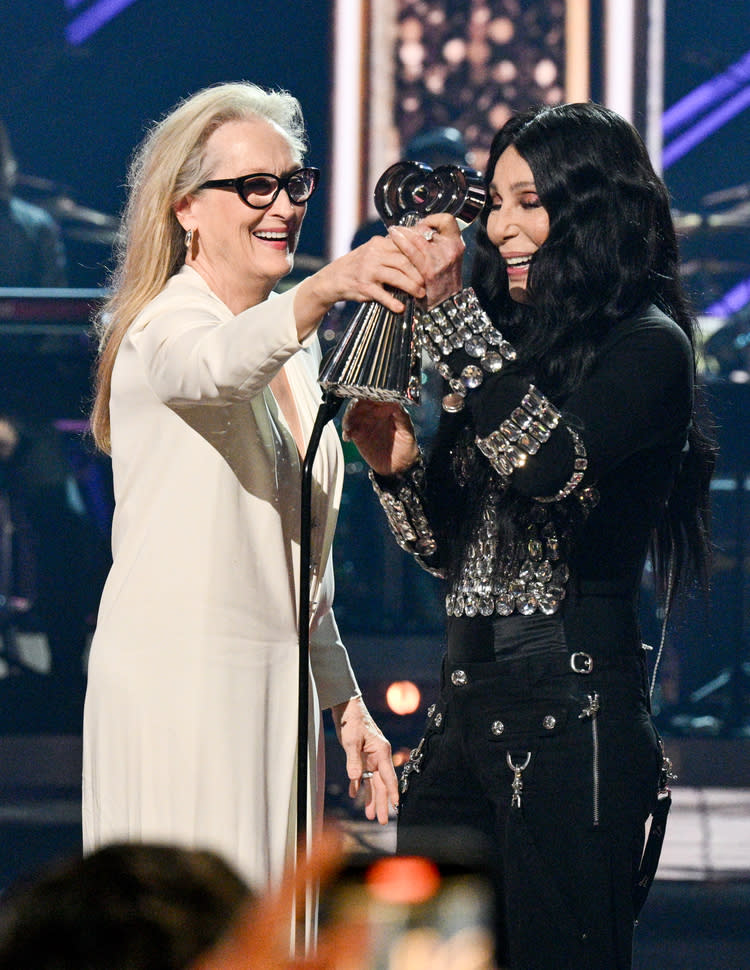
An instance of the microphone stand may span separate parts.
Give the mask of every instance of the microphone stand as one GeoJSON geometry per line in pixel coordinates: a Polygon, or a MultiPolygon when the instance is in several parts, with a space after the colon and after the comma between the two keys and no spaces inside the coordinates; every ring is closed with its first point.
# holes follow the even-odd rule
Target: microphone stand
{"type": "MultiPolygon", "coordinates": [[[[306,450],[302,469],[301,492],[299,600],[298,732],[297,771],[297,826],[298,848],[305,859],[308,851],[307,822],[309,702],[310,581],[311,557],[311,515],[313,466],[323,431],[327,423],[334,418],[344,400],[328,390],[323,395],[306,450]]],[[[305,925],[305,944],[310,936],[309,928],[305,925]]],[[[305,906],[307,925],[307,900],[305,906]]]]}
{"type": "MultiPolygon", "coordinates": [[[[324,427],[337,413],[345,396],[360,397],[361,388],[377,389],[376,400],[393,400],[382,395],[396,390],[391,384],[392,378],[398,378],[398,401],[410,390],[418,395],[420,383],[416,378],[419,357],[412,359],[413,341],[412,321],[413,301],[400,294],[407,304],[403,318],[391,313],[382,306],[363,305],[347,328],[339,344],[321,364],[318,380],[324,392],[307,448],[302,470],[301,505],[299,619],[297,811],[297,833],[300,851],[307,855],[307,831],[310,588],[312,467],[324,427]],[[405,365],[394,369],[390,358],[395,356],[395,364],[405,365]]],[[[422,163],[402,161],[387,169],[375,188],[375,203],[387,225],[397,221],[410,226],[428,212],[449,212],[466,222],[471,222],[481,209],[485,195],[481,175],[472,169],[455,166],[441,166],[434,170],[422,163]]],[[[307,943],[309,908],[306,904],[305,925],[307,943]]]]}

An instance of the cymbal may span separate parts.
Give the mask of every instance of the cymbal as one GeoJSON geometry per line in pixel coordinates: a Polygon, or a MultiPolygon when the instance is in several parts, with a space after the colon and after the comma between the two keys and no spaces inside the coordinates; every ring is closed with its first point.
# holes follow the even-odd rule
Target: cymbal
{"type": "Polygon", "coordinates": [[[750,182],[740,183],[740,184],[706,194],[701,200],[701,205],[708,206],[720,205],[727,202],[741,200],[750,198],[750,182]]]}
{"type": "Polygon", "coordinates": [[[117,234],[115,230],[105,228],[89,227],[85,225],[80,226],[72,225],[63,227],[63,235],[65,239],[75,240],[81,242],[110,247],[114,245],[117,234]]]}
{"type": "Polygon", "coordinates": [[[64,194],[68,190],[58,183],[46,178],[19,173],[17,173],[14,181],[15,185],[20,187],[50,194],[64,194]]]}
{"type": "Polygon", "coordinates": [[[30,201],[47,211],[58,220],[66,222],[77,222],[114,232],[119,228],[119,218],[80,204],[73,199],[69,187],[46,178],[18,173],[15,178],[15,185],[22,190],[21,194],[30,201]]]}
{"type": "Polygon", "coordinates": [[[705,220],[703,215],[699,213],[683,212],[679,210],[672,210],[672,219],[675,230],[679,233],[688,235],[703,228],[705,220]]]}
{"type": "Polygon", "coordinates": [[[729,230],[745,229],[750,228],[750,201],[740,204],[723,212],[706,215],[699,213],[672,211],[672,217],[675,230],[679,235],[688,236],[696,234],[707,234],[729,230]]]}
{"type": "Polygon", "coordinates": [[[719,229],[750,228],[750,200],[741,202],[737,205],[720,213],[715,213],[708,216],[707,221],[708,227],[719,229]]]}
{"type": "Polygon", "coordinates": [[[100,228],[104,228],[116,231],[119,226],[119,220],[115,217],[81,205],[77,203],[67,195],[62,195],[48,201],[45,206],[52,215],[61,220],[72,221],[83,223],[100,228]]]}
{"type": "Polygon", "coordinates": [[[689,260],[681,264],[680,271],[682,276],[689,276],[698,274],[717,275],[723,273],[741,273],[750,270],[750,262],[720,260],[713,258],[698,258],[689,260]]]}

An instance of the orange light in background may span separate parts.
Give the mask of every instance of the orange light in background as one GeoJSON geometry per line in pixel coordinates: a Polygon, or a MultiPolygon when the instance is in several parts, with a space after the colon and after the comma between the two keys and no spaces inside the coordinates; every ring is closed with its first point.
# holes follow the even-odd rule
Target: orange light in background
{"type": "Polygon", "coordinates": [[[414,713],[418,708],[421,702],[421,694],[418,688],[412,681],[398,681],[390,684],[386,691],[386,701],[390,710],[399,715],[406,715],[414,713]]]}
{"type": "Polygon", "coordinates": [[[440,885],[441,879],[438,867],[430,860],[420,857],[401,856],[384,858],[373,863],[366,875],[367,887],[372,896],[382,902],[398,905],[423,903],[435,895],[440,885]]]}

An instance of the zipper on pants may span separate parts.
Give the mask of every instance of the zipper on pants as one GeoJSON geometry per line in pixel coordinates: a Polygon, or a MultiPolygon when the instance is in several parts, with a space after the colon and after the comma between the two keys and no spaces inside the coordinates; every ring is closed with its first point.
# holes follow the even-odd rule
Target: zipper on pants
{"type": "Polygon", "coordinates": [[[599,824],[599,741],[597,717],[600,705],[598,692],[588,696],[588,704],[584,707],[579,715],[579,719],[589,718],[591,726],[592,740],[592,806],[593,824],[596,828],[599,824]]]}

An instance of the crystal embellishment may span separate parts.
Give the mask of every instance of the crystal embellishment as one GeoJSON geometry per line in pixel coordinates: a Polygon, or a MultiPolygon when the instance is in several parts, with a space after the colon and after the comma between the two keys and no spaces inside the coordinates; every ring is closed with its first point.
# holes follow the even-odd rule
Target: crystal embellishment
{"type": "Polygon", "coordinates": [[[455,413],[463,409],[466,391],[478,388],[483,382],[485,373],[495,373],[502,368],[504,360],[514,360],[517,352],[495,327],[481,306],[473,289],[468,287],[417,317],[416,340],[435,363],[438,373],[449,383],[450,391],[443,399],[442,406],[446,412],[455,413]],[[463,368],[458,378],[449,366],[443,359],[460,350],[478,361],[463,368]]]}

